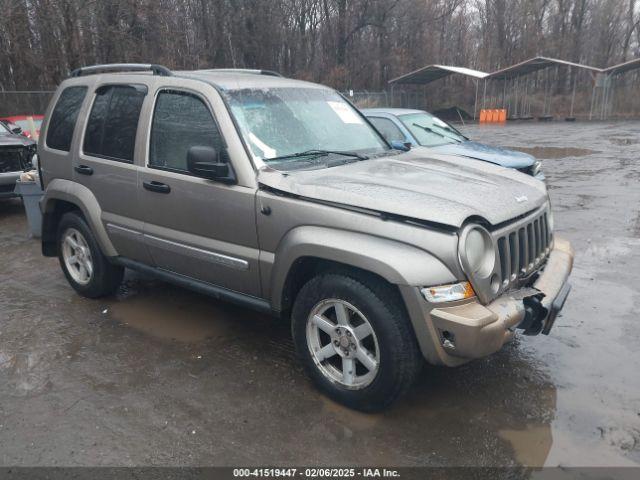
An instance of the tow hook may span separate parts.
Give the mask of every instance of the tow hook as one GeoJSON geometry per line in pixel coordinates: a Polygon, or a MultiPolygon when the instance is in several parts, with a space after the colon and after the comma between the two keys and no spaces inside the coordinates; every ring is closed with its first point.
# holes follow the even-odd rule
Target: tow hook
{"type": "Polygon", "coordinates": [[[523,329],[525,335],[538,335],[542,330],[544,325],[543,322],[548,314],[548,309],[542,305],[543,292],[535,295],[527,297],[523,299],[525,310],[524,318],[518,326],[519,329],[523,329]]]}

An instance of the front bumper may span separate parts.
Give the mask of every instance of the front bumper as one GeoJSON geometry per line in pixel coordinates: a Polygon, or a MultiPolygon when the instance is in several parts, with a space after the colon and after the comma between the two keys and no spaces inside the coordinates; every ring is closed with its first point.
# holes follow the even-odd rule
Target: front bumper
{"type": "MultiPolygon", "coordinates": [[[[568,280],[573,264],[574,253],[569,241],[556,238],[551,252],[544,269],[532,285],[503,295],[486,305],[480,304],[477,299],[434,307],[433,305],[416,309],[415,302],[412,307],[408,302],[408,309],[423,353],[430,363],[453,366],[494,353],[513,338],[516,329],[522,329],[525,334],[532,335],[540,333],[548,334],[570,291],[568,280]],[[422,317],[417,319],[414,315],[421,313],[422,317]]],[[[409,291],[403,291],[403,295],[407,301],[409,291]]]]}

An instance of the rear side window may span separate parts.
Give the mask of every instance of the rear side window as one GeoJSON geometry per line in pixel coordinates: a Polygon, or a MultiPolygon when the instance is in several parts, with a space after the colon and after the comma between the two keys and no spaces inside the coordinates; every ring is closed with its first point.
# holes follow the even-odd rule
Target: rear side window
{"type": "Polygon", "coordinates": [[[77,118],[88,88],[80,85],[76,87],[67,87],[61,94],[55,106],[51,116],[47,130],[46,144],[50,148],[69,152],[77,118]]]}
{"type": "Polygon", "coordinates": [[[398,127],[392,120],[382,117],[368,117],[369,121],[376,127],[385,138],[389,142],[398,141],[405,142],[405,136],[398,127]]]}
{"type": "Polygon", "coordinates": [[[138,85],[112,85],[99,88],[96,92],[96,97],[89,118],[86,130],[83,148],[85,154],[129,163],[133,162],[134,150],[137,129],[141,108],[148,89],[144,86],[138,85]]]}
{"type": "Polygon", "coordinates": [[[206,146],[213,147],[220,153],[224,147],[220,132],[206,104],[198,97],[189,93],[177,91],[162,91],[157,98],[152,125],[150,142],[149,165],[153,167],[175,170],[187,171],[187,152],[191,146],[206,146]]]}

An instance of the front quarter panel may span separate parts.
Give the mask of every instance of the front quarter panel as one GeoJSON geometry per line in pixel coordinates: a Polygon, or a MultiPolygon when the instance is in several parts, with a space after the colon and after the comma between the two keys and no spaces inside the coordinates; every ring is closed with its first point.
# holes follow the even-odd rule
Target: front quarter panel
{"type": "Polygon", "coordinates": [[[276,251],[271,277],[273,303],[276,310],[280,310],[283,288],[289,271],[296,260],[306,257],[313,257],[332,261],[371,272],[396,285],[434,285],[455,282],[455,276],[446,266],[433,256],[413,246],[363,233],[309,225],[297,227],[287,233],[280,243],[276,251]]]}

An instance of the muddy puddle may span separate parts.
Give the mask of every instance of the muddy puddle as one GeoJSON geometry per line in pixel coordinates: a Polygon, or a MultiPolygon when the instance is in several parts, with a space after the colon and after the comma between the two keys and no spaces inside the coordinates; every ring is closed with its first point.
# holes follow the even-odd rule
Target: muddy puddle
{"type": "Polygon", "coordinates": [[[225,303],[197,293],[168,284],[147,279],[129,271],[126,282],[120,289],[115,300],[106,303],[101,311],[103,315],[118,322],[127,327],[140,331],[157,338],[188,343],[194,343],[231,337],[238,334],[240,329],[259,330],[272,321],[270,317],[225,303]]]}

